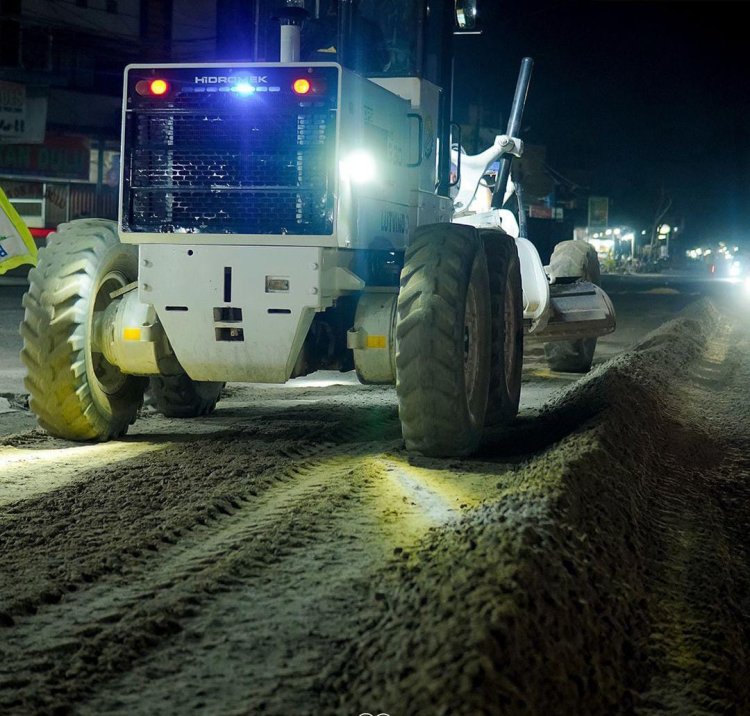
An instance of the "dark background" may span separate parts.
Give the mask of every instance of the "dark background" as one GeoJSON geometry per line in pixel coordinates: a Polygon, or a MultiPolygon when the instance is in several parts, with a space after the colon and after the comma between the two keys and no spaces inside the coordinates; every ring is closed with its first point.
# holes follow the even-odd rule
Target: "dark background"
{"type": "Polygon", "coordinates": [[[485,112],[506,119],[521,58],[527,55],[536,60],[525,118],[525,140],[546,146],[548,164],[592,193],[611,197],[610,221],[648,227],[660,205],[672,202],[665,219],[684,228],[683,241],[693,243],[723,240],[750,244],[750,185],[748,116],[748,39],[750,25],[745,18],[750,2],[671,2],[512,0],[485,2],[481,5],[482,36],[457,37],[455,100],[457,113],[481,95],[485,112]]]}

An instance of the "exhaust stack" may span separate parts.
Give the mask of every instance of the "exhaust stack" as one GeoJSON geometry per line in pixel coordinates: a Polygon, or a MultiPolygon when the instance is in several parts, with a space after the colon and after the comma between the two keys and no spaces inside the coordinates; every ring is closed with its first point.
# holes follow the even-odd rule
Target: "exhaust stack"
{"type": "Polygon", "coordinates": [[[279,11],[278,18],[280,25],[280,55],[279,60],[283,63],[296,62],[300,61],[300,33],[302,24],[308,16],[308,12],[304,9],[304,0],[286,0],[285,4],[279,11]]]}

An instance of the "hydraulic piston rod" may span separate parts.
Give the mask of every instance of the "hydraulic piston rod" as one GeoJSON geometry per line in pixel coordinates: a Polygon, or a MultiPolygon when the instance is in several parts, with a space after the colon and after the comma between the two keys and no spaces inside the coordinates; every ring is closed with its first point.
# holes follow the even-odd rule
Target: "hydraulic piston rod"
{"type": "MultiPolygon", "coordinates": [[[[533,65],[533,58],[527,57],[522,60],[508,123],[506,133],[508,137],[515,138],[519,136],[533,65]]],[[[512,154],[505,154],[499,161],[498,177],[493,191],[492,208],[502,208],[505,192],[511,169],[512,154]]]]}

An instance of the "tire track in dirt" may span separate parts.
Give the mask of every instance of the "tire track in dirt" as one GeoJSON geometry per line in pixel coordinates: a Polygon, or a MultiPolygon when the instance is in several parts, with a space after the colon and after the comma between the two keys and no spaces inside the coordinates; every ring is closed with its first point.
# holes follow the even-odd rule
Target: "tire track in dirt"
{"type": "MultiPolygon", "coordinates": [[[[306,712],[315,700],[315,678],[360,615],[349,606],[362,603],[374,565],[382,564],[388,545],[381,539],[361,540],[357,506],[368,502],[368,487],[382,476],[377,457],[369,457],[369,450],[325,461],[311,468],[299,487],[299,499],[290,502],[287,487],[268,512],[267,532],[255,558],[252,546],[243,533],[248,525],[216,542],[210,551],[223,556],[221,571],[232,576],[228,589],[212,596],[202,611],[185,625],[185,634],[165,645],[123,677],[103,686],[95,698],[81,709],[83,713],[117,712],[146,713],[155,708],[179,712],[209,708],[217,702],[225,712],[280,713],[290,708],[306,712]],[[201,687],[178,692],[173,688],[174,679],[201,687]],[[215,664],[232,664],[231,673],[217,674],[215,664]],[[253,563],[255,559],[263,560],[261,570],[253,563]]],[[[254,522],[260,516],[255,509],[244,518],[254,522]]]]}
{"type": "Polygon", "coordinates": [[[182,622],[196,614],[204,602],[220,592],[233,589],[239,579],[261,579],[266,570],[275,570],[294,550],[303,548],[319,536],[314,523],[300,524],[300,515],[313,516],[323,508],[339,508],[347,493],[344,485],[337,495],[322,479],[312,480],[315,468],[308,461],[285,471],[284,478],[300,480],[292,488],[286,483],[279,489],[272,487],[251,507],[246,506],[234,515],[202,529],[195,527],[190,535],[182,535],[179,544],[158,558],[130,565],[119,574],[70,597],[61,606],[47,608],[44,614],[18,621],[17,627],[6,642],[18,667],[26,654],[26,671],[31,674],[27,689],[16,691],[17,701],[6,706],[33,710],[58,708],[78,699],[101,680],[130,667],[131,663],[161,641],[182,631],[182,622]],[[56,645],[74,657],[73,670],[69,663],[61,667],[56,645]],[[70,634],[70,624],[86,625],[79,633],[70,634]],[[152,569],[148,561],[156,561],[152,569]],[[70,680],[63,677],[62,668],[70,680]]]}
{"type": "Polygon", "coordinates": [[[39,497],[6,506],[0,518],[0,623],[12,621],[14,615],[32,613],[42,604],[58,601],[62,595],[107,574],[121,571],[132,559],[174,543],[193,526],[215,521],[245,501],[252,500],[276,480],[287,479],[302,459],[313,458],[334,448],[341,440],[355,441],[376,433],[392,440],[398,429],[394,410],[374,408],[366,411],[332,410],[328,408],[303,414],[294,409],[274,417],[264,414],[231,432],[164,448],[161,452],[90,470],[84,479],[39,497]],[[336,443],[324,438],[335,434],[336,443]]]}
{"type": "MultiPolygon", "coordinates": [[[[269,415],[253,418],[264,425],[244,425],[241,432],[166,448],[161,453],[89,473],[88,478],[44,496],[8,507],[0,526],[0,548],[4,557],[0,570],[0,613],[6,628],[5,654],[12,668],[0,671],[0,702],[5,710],[45,712],[75,702],[97,682],[116,673],[161,641],[180,631],[179,619],[189,617],[204,597],[227,588],[250,556],[227,558],[225,567],[215,568],[218,554],[240,555],[247,539],[258,548],[254,561],[269,568],[285,556],[273,537],[288,537],[291,550],[316,537],[314,526],[294,537],[291,524],[270,530],[271,538],[262,536],[264,522],[256,526],[257,508],[272,493],[293,514],[302,514],[310,496],[303,493],[323,456],[342,453],[341,442],[359,443],[375,433],[392,440],[399,431],[394,409],[371,407],[366,411],[325,409],[325,424],[291,409],[269,424],[269,415]],[[250,519],[250,525],[227,540],[205,539],[227,524],[250,519]],[[336,445],[315,440],[323,430],[338,437],[336,445]],[[157,596],[161,590],[184,595],[172,603],[157,596]],[[186,484],[173,485],[170,478],[181,471],[186,484]],[[180,560],[192,552],[188,568],[180,570],[180,560]],[[140,575],[148,575],[138,589],[130,584],[140,575]],[[77,677],[70,680],[71,662],[77,677]],[[167,576],[175,570],[176,581],[167,576]],[[298,442],[303,435],[311,442],[298,442]]],[[[332,501],[322,488],[325,481],[318,473],[316,489],[322,492],[316,500],[322,511],[330,510],[332,501]]],[[[284,525],[284,519],[269,508],[269,515],[284,525]]]]}
{"type": "MultiPolygon", "coordinates": [[[[443,477],[425,468],[410,468],[402,457],[378,454],[383,443],[347,447],[346,454],[303,460],[285,471],[289,477],[217,524],[184,537],[169,552],[132,566],[35,617],[20,621],[9,643],[32,677],[15,683],[17,702],[6,702],[6,707],[46,711],[78,701],[106,678],[96,698],[82,712],[96,713],[117,711],[150,713],[162,707],[177,711],[204,707],[210,694],[227,708],[268,709],[274,714],[293,705],[304,710],[316,696],[316,677],[344,637],[348,620],[360,620],[363,614],[349,608],[366,596],[372,574],[394,553],[408,557],[404,544],[413,544],[430,526],[455,517],[463,505],[477,500],[455,488],[437,487],[443,477]],[[234,673],[218,678],[201,654],[211,652],[211,661],[230,663],[239,651],[264,658],[249,658],[244,674],[234,673]],[[203,689],[174,690],[175,674],[189,684],[206,684],[203,689]],[[294,678],[294,689],[278,695],[279,678],[294,678]],[[69,659],[58,667],[59,656],[75,656],[72,672],[69,659]],[[153,648],[158,650],[140,666],[133,663],[144,658],[153,648]],[[128,676],[115,678],[123,670],[128,676]]],[[[370,609],[382,609],[379,599],[370,600],[370,609]]]]}

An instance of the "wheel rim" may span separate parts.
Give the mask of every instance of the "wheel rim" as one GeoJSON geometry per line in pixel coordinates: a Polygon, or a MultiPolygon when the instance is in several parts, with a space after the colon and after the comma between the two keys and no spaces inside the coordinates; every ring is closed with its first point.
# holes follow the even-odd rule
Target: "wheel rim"
{"type": "MultiPolygon", "coordinates": [[[[115,366],[107,361],[103,353],[93,349],[89,338],[89,351],[94,375],[99,388],[108,395],[116,394],[125,384],[127,377],[115,366]]],[[[119,271],[111,271],[102,278],[97,287],[95,299],[93,303],[93,314],[103,313],[112,302],[111,293],[127,285],[129,280],[119,271]]],[[[94,325],[94,315],[89,325],[94,325]]]]}

